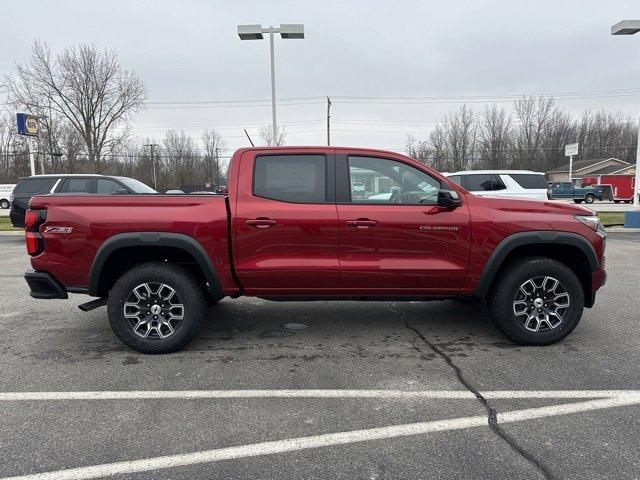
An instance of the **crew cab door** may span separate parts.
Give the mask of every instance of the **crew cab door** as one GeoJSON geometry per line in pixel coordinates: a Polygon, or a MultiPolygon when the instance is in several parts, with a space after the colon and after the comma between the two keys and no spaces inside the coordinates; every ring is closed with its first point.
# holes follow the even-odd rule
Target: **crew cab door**
{"type": "Polygon", "coordinates": [[[259,295],[273,295],[318,294],[324,289],[335,288],[339,273],[338,250],[339,229],[335,199],[335,170],[333,150],[306,148],[295,153],[285,150],[246,151],[241,157],[240,173],[236,190],[235,209],[232,213],[234,264],[240,282],[248,294],[259,295]]]}
{"type": "Polygon", "coordinates": [[[357,294],[406,295],[427,295],[450,294],[459,291],[467,276],[470,245],[470,217],[466,203],[452,210],[437,206],[437,192],[441,187],[450,188],[428,173],[408,163],[404,157],[363,156],[337,153],[336,158],[336,196],[340,229],[339,257],[341,269],[339,287],[357,294]],[[356,181],[365,183],[365,194],[353,188],[356,181]]]}

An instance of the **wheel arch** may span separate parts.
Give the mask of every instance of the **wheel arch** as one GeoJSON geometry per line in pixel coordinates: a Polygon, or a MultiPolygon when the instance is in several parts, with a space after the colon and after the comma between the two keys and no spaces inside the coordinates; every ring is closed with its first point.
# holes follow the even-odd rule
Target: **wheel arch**
{"type": "Polygon", "coordinates": [[[502,269],[509,265],[513,260],[530,256],[542,256],[551,258],[569,267],[578,277],[583,288],[588,308],[592,296],[591,273],[599,268],[598,258],[594,249],[587,239],[577,234],[567,232],[545,231],[532,231],[512,234],[501,241],[488,259],[474,293],[475,297],[484,298],[488,295],[495,281],[499,276],[502,269]]]}
{"type": "Polygon", "coordinates": [[[211,295],[219,297],[223,296],[218,277],[210,257],[200,243],[192,237],[183,234],[163,232],[129,232],[115,235],[109,238],[101,245],[94,258],[89,277],[88,295],[103,297],[107,295],[112,285],[119,276],[134,265],[151,261],[163,260],[182,264],[193,273],[209,284],[211,295]]]}

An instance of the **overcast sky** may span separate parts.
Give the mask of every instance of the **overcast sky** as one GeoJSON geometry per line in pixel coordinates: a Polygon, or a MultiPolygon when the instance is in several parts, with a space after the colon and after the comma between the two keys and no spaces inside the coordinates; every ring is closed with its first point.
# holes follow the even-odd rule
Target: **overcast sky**
{"type": "MultiPolygon", "coordinates": [[[[134,117],[134,130],[139,136],[160,138],[167,128],[182,130],[198,138],[203,128],[217,128],[225,138],[230,150],[247,144],[241,128],[246,127],[255,136],[260,125],[270,124],[269,41],[240,41],[235,31],[238,23],[261,23],[266,26],[284,23],[305,23],[305,40],[276,40],[276,72],[279,124],[286,126],[288,145],[324,144],[326,140],[326,102],[320,97],[335,96],[332,108],[332,144],[403,150],[407,132],[423,139],[445,112],[459,108],[465,96],[474,110],[481,111],[490,95],[509,108],[509,95],[548,93],[589,92],[640,89],[640,36],[610,37],[609,27],[623,18],[640,18],[639,0],[618,0],[384,1],[228,1],[30,1],[0,0],[0,74],[11,73],[16,62],[26,61],[34,37],[47,41],[55,52],[81,42],[117,50],[123,67],[134,70],[147,83],[150,102],[192,101],[237,102],[201,104],[178,108],[153,103],[134,117]],[[379,98],[349,103],[339,96],[372,97],[436,97],[409,104],[379,98]],[[286,98],[315,97],[307,100],[287,103],[286,98]],[[256,105],[245,106],[253,100],[268,100],[256,105]]],[[[607,109],[637,115],[640,99],[636,93],[624,96],[597,93],[558,99],[561,106],[577,114],[586,109],[607,109]]]]}

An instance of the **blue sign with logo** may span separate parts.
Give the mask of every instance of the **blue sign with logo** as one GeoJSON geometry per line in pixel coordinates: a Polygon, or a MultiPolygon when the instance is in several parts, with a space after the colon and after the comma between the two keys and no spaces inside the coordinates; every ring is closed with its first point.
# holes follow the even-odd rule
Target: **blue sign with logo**
{"type": "Polygon", "coordinates": [[[28,136],[37,136],[38,132],[38,117],[34,115],[22,113],[16,113],[17,120],[17,124],[18,134],[28,136]]]}

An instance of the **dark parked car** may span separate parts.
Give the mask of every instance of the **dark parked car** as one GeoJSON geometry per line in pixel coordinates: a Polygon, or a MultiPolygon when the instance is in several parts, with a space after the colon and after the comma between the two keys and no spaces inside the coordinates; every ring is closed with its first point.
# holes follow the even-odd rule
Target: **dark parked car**
{"type": "Polygon", "coordinates": [[[11,205],[10,215],[11,223],[16,227],[24,227],[25,215],[31,197],[35,195],[43,195],[52,193],[109,195],[110,194],[156,194],[155,190],[140,181],[126,177],[78,174],[52,174],[48,175],[39,175],[20,178],[13,191],[13,199],[11,205]]]}

